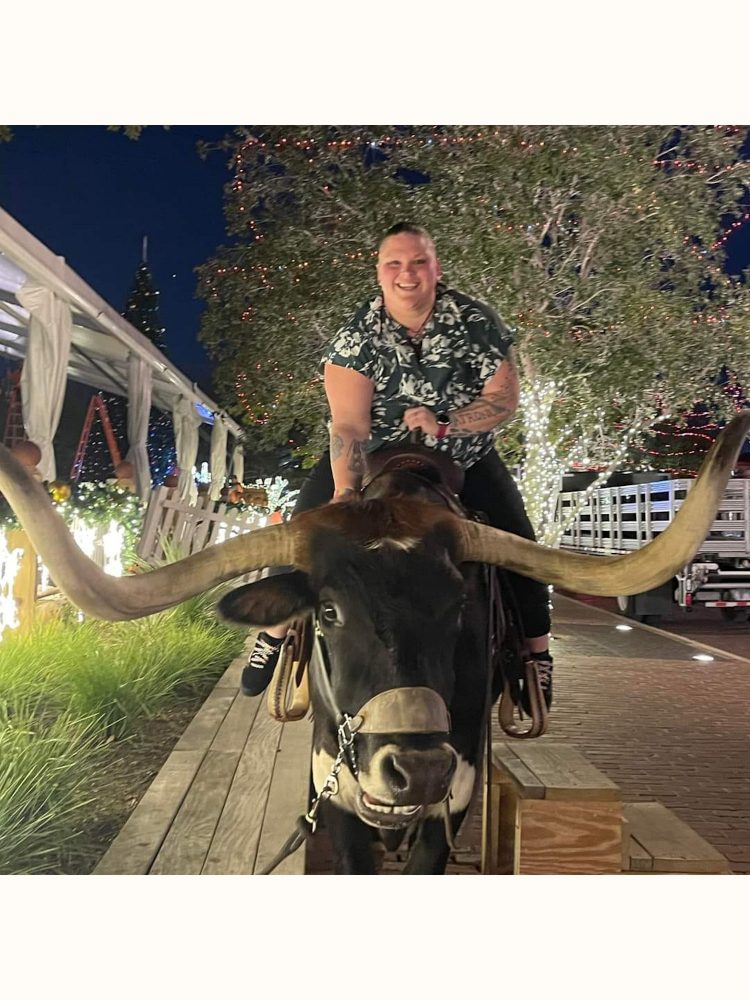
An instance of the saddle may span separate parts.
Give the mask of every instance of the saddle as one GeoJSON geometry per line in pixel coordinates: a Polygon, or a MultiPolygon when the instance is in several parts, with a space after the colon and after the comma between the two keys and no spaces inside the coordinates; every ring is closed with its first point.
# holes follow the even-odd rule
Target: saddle
{"type": "Polygon", "coordinates": [[[445,454],[428,448],[418,443],[412,443],[396,448],[382,449],[365,455],[366,469],[361,488],[366,489],[381,475],[387,472],[403,470],[420,475],[439,484],[453,496],[458,497],[462,492],[464,485],[464,471],[445,454]]]}

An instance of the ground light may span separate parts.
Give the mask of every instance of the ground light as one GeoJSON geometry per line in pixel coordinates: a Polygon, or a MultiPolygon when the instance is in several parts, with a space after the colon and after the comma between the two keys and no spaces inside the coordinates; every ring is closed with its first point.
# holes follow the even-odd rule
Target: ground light
{"type": "Polygon", "coordinates": [[[615,628],[620,631],[631,631],[632,627],[628,625],[623,624],[619,624],[615,626],[615,628]]]}
{"type": "Polygon", "coordinates": [[[713,662],[715,658],[711,654],[700,653],[693,655],[692,659],[703,662],[713,662]]]}

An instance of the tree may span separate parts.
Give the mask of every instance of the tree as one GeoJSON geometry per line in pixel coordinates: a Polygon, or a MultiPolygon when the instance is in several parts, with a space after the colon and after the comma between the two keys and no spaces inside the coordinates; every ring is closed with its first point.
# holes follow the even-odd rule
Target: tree
{"type": "Polygon", "coordinates": [[[250,427],[250,442],[264,448],[293,442],[312,453],[324,440],[325,403],[317,367],[321,347],[374,284],[375,247],[385,227],[404,218],[423,224],[433,233],[448,282],[492,303],[516,330],[516,346],[524,387],[522,420],[503,433],[498,445],[506,458],[524,462],[523,486],[532,517],[546,541],[560,472],[572,462],[589,459],[608,473],[649,426],[690,408],[697,397],[724,404],[715,382],[722,365],[728,364],[746,376],[750,298],[742,280],[725,275],[721,227],[738,216],[750,169],[739,153],[746,135],[736,127],[392,127],[387,130],[324,127],[240,129],[226,144],[235,164],[235,177],[225,196],[229,235],[236,240],[200,269],[200,290],[207,303],[201,338],[217,360],[216,393],[250,427]]]}
{"type": "MultiPolygon", "coordinates": [[[[147,237],[144,237],[141,263],[137,268],[132,289],[129,295],[123,316],[142,333],[162,352],[166,352],[165,329],[161,324],[158,301],[159,293],[154,287],[152,276],[147,261],[147,237]]],[[[148,450],[152,478],[155,484],[161,483],[175,463],[175,447],[173,423],[170,414],[162,414],[157,410],[152,408],[149,421],[148,450]]]]}
{"type": "Polygon", "coordinates": [[[161,351],[165,351],[165,329],[162,325],[159,314],[159,293],[154,287],[152,276],[147,261],[147,237],[144,237],[142,260],[135,273],[133,284],[126,303],[124,318],[139,330],[161,351]]]}
{"type": "MultiPolygon", "coordinates": [[[[153,280],[147,262],[147,238],[144,237],[142,259],[136,271],[132,288],[128,296],[123,316],[161,351],[165,350],[164,334],[165,330],[160,321],[158,303],[159,292],[154,288],[153,280]]],[[[171,416],[152,408],[149,421],[149,429],[147,445],[152,478],[156,484],[161,483],[174,464],[175,458],[174,432],[171,416]]],[[[96,420],[93,424],[80,476],[83,481],[101,481],[113,475],[112,463],[100,421],[96,420]]],[[[102,393],[114,434],[124,456],[127,433],[127,403],[120,395],[102,393]]]]}

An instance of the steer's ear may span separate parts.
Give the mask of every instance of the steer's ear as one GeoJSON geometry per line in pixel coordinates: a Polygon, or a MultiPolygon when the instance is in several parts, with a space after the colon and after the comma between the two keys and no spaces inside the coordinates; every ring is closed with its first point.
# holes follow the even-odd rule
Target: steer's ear
{"type": "Polygon", "coordinates": [[[235,589],[221,599],[217,606],[218,613],[228,620],[256,626],[269,626],[283,623],[302,612],[310,610],[315,606],[315,597],[306,574],[298,570],[290,573],[272,577],[235,589]]]}

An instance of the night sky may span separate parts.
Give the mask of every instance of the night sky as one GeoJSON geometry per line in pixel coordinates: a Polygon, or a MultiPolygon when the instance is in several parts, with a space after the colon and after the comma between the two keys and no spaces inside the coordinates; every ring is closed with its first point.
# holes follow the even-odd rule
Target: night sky
{"type": "Polygon", "coordinates": [[[53,252],[64,256],[71,267],[116,310],[122,313],[141,255],[143,235],[148,235],[148,261],[160,299],[160,317],[166,329],[167,355],[200,387],[210,391],[210,362],[197,340],[202,304],[195,298],[196,282],[194,267],[205,262],[221,243],[227,242],[223,221],[223,186],[230,177],[224,152],[213,152],[203,161],[194,150],[199,139],[214,141],[229,132],[232,126],[176,126],[167,131],[158,126],[146,128],[136,142],[119,133],[108,132],[104,126],[16,126],[12,142],[0,144],[0,205],[53,252]]]}
{"type": "MultiPolygon", "coordinates": [[[[148,261],[160,299],[161,321],[166,328],[167,354],[191,379],[210,392],[210,362],[197,339],[202,303],[195,299],[196,279],[193,268],[207,260],[226,239],[222,210],[223,186],[230,178],[224,152],[214,152],[202,161],[194,150],[198,139],[213,141],[228,133],[232,126],[176,126],[167,131],[158,126],[147,127],[137,142],[107,131],[104,126],[16,126],[12,142],[0,145],[0,205],[53,251],[64,256],[76,272],[118,311],[122,312],[140,259],[143,235],[149,235],[148,261]]],[[[750,221],[727,240],[730,270],[736,271],[750,265],[750,221]]]]}

